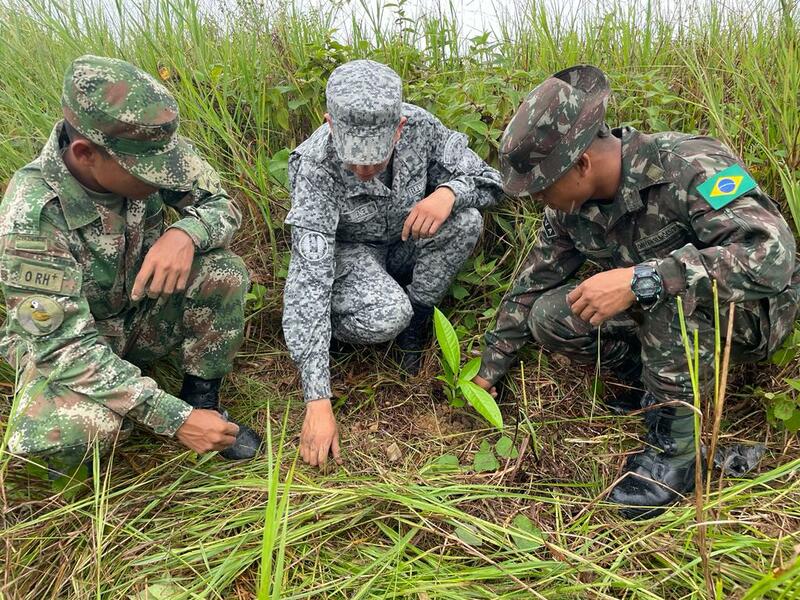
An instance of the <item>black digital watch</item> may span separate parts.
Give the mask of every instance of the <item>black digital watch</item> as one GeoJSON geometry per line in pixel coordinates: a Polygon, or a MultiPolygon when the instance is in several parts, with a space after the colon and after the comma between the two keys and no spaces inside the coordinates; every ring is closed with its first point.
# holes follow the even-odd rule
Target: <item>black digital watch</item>
{"type": "Polygon", "coordinates": [[[653,266],[648,264],[635,265],[633,277],[631,281],[631,289],[635,296],[637,302],[645,309],[650,309],[656,304],[662,293],[662,281],[661,277],[653,266]]]}

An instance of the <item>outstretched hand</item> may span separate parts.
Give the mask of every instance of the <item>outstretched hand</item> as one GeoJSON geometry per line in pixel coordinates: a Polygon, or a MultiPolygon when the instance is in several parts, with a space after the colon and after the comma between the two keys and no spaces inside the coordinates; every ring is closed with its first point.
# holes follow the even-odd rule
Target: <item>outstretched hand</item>
{"type": "Polygon", "coordinates": [[[305,462],[313,466],[325,466],[330,452],[333,456],[337,464],[341,464],[339,444],[338,427],[333,412],[330,399],[320,399],[309,402],[306,406],[306,412],[300,436],[300,455],[305,462]]]}

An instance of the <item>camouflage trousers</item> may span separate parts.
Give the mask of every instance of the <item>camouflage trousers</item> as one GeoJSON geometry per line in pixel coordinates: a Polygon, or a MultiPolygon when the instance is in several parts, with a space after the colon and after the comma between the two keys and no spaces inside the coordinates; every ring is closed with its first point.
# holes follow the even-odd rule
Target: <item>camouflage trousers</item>
{"type": "MultiPolygon", "coordinates": [[[[642,380],[645,388],[660,402],[678,400],[693,403],[693,394],[676,302],[672,301],[661,304],[649,312],[634,308],[602,324],[599,329],[585,322],[571,312],[565,296],[578,285],[574,282],[546,292],[536,300],[529,315],[528,326],[535,340],[548,350],[565,355],[575,362],[582,364],[595,364],[599,357],[601,368],[612,369],[620,366],[631,350],[631,346],[641,344],[642,380]]],[[[764,359],[778,347],[770,347],[770,318],[765,304],[757,301],[735,305],[731,359],[733,363],[755,362],[764,359]]],[[[715,331],[713,314],[704,308],[698,307],[685,318],[687,332],[697,330],[699,339],[699,374],[701,398],[708,399],[713,392],[714,374],[715,331]]],[[[721,335],[724,342],[728,319],[727,308],[720,307],[721,335]]],[[[793,315],[787,315],[791,322],[793,315]]]]}
{"type": "MultiPolygon", "coordinates": [[[[102,341],[108,344],[117,355],[138,366],[144,366],[178,349],[182,368],[187,373],[208,379],[220,378],[231,370],[234,357],[243,340],[244,298],[250,278],[242,259],[226,249],[195,256],[186,292],[156,299],[145,299],[124,314],[110,320],[96,322],[102,341]]],[[[23,357],[19,365],[21,372],[17,412],[11,420],[13,444],[9,444],[11,452],[43,457],[52,471],[62,471],[73,468],[92,455],[91,442],[98,444],[101,456],[105,454],[119,441],[128,437],[132,428],[131,421],[91,397],[51,382],[23,357]],[[44,454],[36,452],[21,452],[16,449],[39,447],[38,437],[56,422],[61,434],[57,447],[49,447],[44,454]]],[[[130,386],[141,385],[132,380],[130,386]]]]}
{"type": "Polygon", "coordinates": [[[360,344],[372,344],[390,341],[408,326],[412,315],[411,302],[425,306],[434,306],[444,297],[453,279],[474,249],[483,227],[483,220],[479,210],[471,208],[451,214],[433,237],[384,245],[337,242],[335,252],[336,269],[331,298],[332,336],[341,341],[360,344]]]}

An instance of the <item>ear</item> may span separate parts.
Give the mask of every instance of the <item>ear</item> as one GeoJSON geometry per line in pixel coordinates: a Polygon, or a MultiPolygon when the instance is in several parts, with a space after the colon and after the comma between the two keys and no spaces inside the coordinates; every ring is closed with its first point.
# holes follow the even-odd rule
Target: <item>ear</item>
{"type": "Polygon", "coordinates": [[[584,152],[578,159],[573,167],[581,178],[585,178],[590,173],[593,166],[593,162],[590,153],[584,152]]]}
{"type": "Polygon", "coordinates": [[[333,129],[333,125],[332,120],[328,112],[327,114],[327,111],[324,115],[324,119],[327,123],[332,133],[333,129]]]}
{"type": "Polygon", "coordinates": [[[91,143],[86,140],[80,139],[72,142],[70,148],[74,157],[79,164],[85,167],[90,166],[94,166],[99,157],[98,153],[91,143]]]}
{"type": "Polygon", "coordinates": [[[395,144],[400,139],[402,131],[407,121],[407,117],[403,116],[402,116],[399,124],[394,136],[394,138],[395,144]]]}

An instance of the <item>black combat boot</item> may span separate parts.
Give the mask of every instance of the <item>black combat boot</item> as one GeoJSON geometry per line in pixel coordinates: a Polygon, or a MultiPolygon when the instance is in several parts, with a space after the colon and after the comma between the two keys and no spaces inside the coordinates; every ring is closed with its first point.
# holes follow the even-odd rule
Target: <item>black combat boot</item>
{"type": "MultiPolygon", "coordinates": [[[[625,476],[608,494],[609,501],[624,505],[620,512],[624,517],[632,519],[648,519],[662,514],[667,506],[677,501],[695,489],[694,412],[686,406],[671,406],[653,409],[644,414],[650,429],[646,439],[648,444],[640,453],[630,456],[624,468],[625,476]]],[[[643,407],[652,406],[659,402],[648,392],[643,399],[643,407]]]]}
{"type": "Polygon", "coordinates": [[[395,344],[400,351],[399,363],[402,369],[410,376],[416,376],[420,369],[424,349],[430,337],[433,312],[433,307],[420,305],[412,302],[413,316],[408,326],[396,337],[395,344]]]}
{"type": "Polygon", "coordinates": [[[620,389],[613,397],[607,393],[603,401],[612,412],[620,415],[629,413],[642,408],[642,401],[645,394],[641,378],[642,372],[642,365],[639,352],[631,350],[619,365],[610,370],[616,379],[627,387],[620,389]]]}
{"type": "Polygon", "coordinates": [[[238,425],[239,429],[235,442],[231,447],[219,452],[221,457],[231,460],[238,460],[251,459],[256,455],[262,441],[260,436],[252,429],[245,425],[240,424],[228,418],[227,412],[219,406],[219,391],[221,379],[206,380],[186,373],[179,397],[194,408],[213,410],[218,412],[227,420],[238,425]]]}

